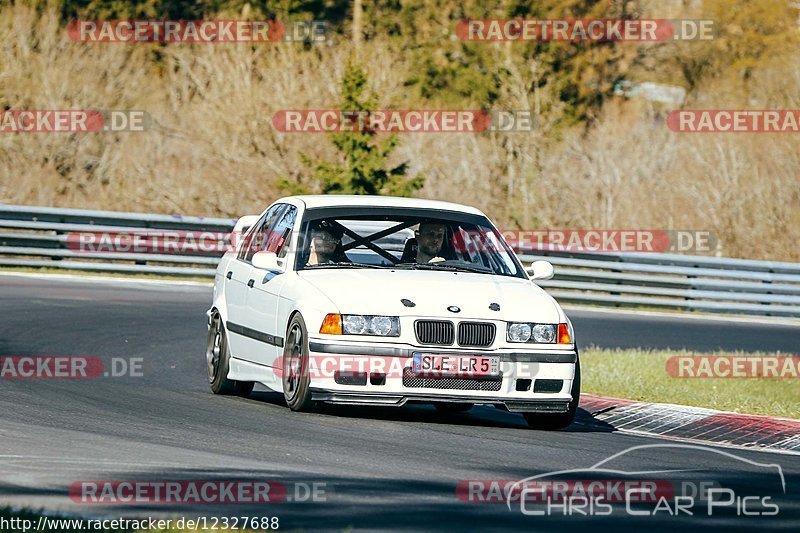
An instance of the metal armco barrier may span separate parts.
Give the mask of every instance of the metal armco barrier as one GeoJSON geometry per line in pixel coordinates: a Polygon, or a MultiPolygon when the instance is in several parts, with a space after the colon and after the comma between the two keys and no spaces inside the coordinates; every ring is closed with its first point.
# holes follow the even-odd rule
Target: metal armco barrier
{"type": "MultiPolygon", "coordinates": [[[[528,249],[517,253],[526,264],[536,260],[548,260],[555,266],[555,279],[536,282],[561,302],[620,307],[642,307],[764,316],[800,317],[800,263],[774,262],[726,258],[650,253],[609,253],[575,252],[528,249]]],[[[170,276],[213,277],[220,253],[157,253],[89,252],[73,249],[76,235],[88,232],[130,232],[137,229],[202,232],[209,232],[209,241],[224,246],[236,219],[178,216],[20,206],[0,206],[0,267],[52,268],[95,272],[152,274],[170,276]]]]}
{"type": "MultiPolygon", "coordinates": [[[[0,205],[0,267],[50,268],[111,273],[132,273],[187,277],[213,277],[221,254],[161,253],[116,253],[83,251],[69,245],[78,234],[89,232],[125,233],[138,230],[208,232],[213,235],[228,235],[237,219],[132,213],[23,206],[0,205]]],[[[221,239],[222,246],[228,240],[221,239]]]]}

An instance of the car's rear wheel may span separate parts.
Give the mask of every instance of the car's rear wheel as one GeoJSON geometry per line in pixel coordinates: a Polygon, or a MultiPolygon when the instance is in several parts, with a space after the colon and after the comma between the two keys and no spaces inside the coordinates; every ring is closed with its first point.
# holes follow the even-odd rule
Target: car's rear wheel
{"type": "Polygon", "coordinates": [[[443,414],[454,414],[466,412],[474,407],[474,403],[464,403],[442,402],[438,402],[433,404],[437,411],[443,414]]]}
{"type": "Polygon", "coordinates": [[[524,413],[525,419],[531,428],[546,430],[562,429],[570,425],[574,421],[580,399],[580,387],[581,375],[579,359],[576,359],[575,374],[571,390],[572,399],[568,405],[568,409],[566,413],[550,414],[524,413]]]}
{"type": "Polygon", "coordinates": [[[227,378],[230,364],[230,352],[227,340],[227,336],[221,320],[218,314],[213,314],[209,328],[206,353],[208,381],[211,389],[215,394],[245,396],[249,395],[253,391],[254,381],[235,381],[227,378]]]}
{"type": "Polygon", "coordinates": [[[308,341],[307,331],[302,315],[296,314],[292,319],[287,329],[286,341],[284,346],[282,379],[285,399],[288,406],[291,410],[301,412],[314,409],[314,403],[311,398],[310,383],[308,341]]]}

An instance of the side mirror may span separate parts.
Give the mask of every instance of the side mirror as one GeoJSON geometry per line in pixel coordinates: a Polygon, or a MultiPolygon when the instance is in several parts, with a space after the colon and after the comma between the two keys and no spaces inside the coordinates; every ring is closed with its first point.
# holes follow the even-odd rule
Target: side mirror
{"type": "Polygon", "coordinates": [[[553,278],[554,274],[554,270],[553,266],[550,262],[546,261],[536,261],[532,263],[532,272],[529,276],[531,280],[547,280],[553,278]]]}
{"type": "Polygon", "coordinates": [[[238,219],[231,233],[238,234],[242,234],[246,232],[250,227],[258,221],[260,215],[247,215],[238,219]]]}
{"type": "Polygon", "coordinates": [[[277,255],[273,252],[261,251],[254,254],[252,258],[252,265],[256,268],[273,272],[283,272],[283,267],[279,265],[277,255]]]}
{"type": "Polygon", "coordinates": [[[258,221],[260,215],[247,215],[238,219],[230,234],[229,239],[231,245],[231,249],[238,253],[241,245],[243,243],[245,234],[250,227],[258,221]]]}

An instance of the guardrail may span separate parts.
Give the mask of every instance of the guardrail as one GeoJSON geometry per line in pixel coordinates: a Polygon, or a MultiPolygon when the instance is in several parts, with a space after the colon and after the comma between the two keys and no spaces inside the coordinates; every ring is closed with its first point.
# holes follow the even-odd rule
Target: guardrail
{"type": "MultiPolygon", "coordinates": [[[[554,279],[536,282],[561,302],[621,307],[643,307],[737,314],[800,317],[800,264],[699,256],[650,253],[618,253],[570,252],[528,248],[517,255],[526,263],[544,259],[553,263],[556,273],[554,279]]],[[[236,219],[177,216],[19,206],[0,206],[0,267],[49,268],[112,273],[140,273],[173,276],[213,277],[220,253],[165,253],[89,252],[73,249],[77,235],[89,232],[130,232],[137,229],[208,232],[209,245],[225,246],[236,219]]]]}
{"type": "MultiPolygon", "coordinates": [[[[220,255],[183,253],[166,254],[148,253],[125,253],[89,252],[71,249],[71,237],[87,232],[106,232],[110,234],[136,230],[197,231],[226,234],[232,230],[236,219],[131,213],[104,211],[5,205],[0,207],[0,267],[47,268],[113,273],[137,273],[170,276],[213,277],[220,255]]],[[[225,244],[226,240],[221,238],[220,243],[225,244]]]]}

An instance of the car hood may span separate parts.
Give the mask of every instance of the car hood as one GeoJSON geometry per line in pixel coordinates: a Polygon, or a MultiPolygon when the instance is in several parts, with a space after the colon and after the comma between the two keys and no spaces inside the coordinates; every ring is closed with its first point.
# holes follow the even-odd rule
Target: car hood
{"type": "Polygon", "coordinates": [[[467,273],[402,270],[352,269],[320,269],[300,271],[300,277],[318,289],[334,303],[342,314],[375,314],[405,316],[448,317],[464,319],[481,319],[557,323],[561,321],[563,315],[554,299],[529,280],[502,276],[467,273]],[[415,303],[415,307],[406,307],[402,302],[403,298],[415,303]],[[453,313],[447,310],[448,306],[457,306],[461,312],[453,313]],[[500,311],[490,310],[490,304],[499,304],[500,311]]]}

